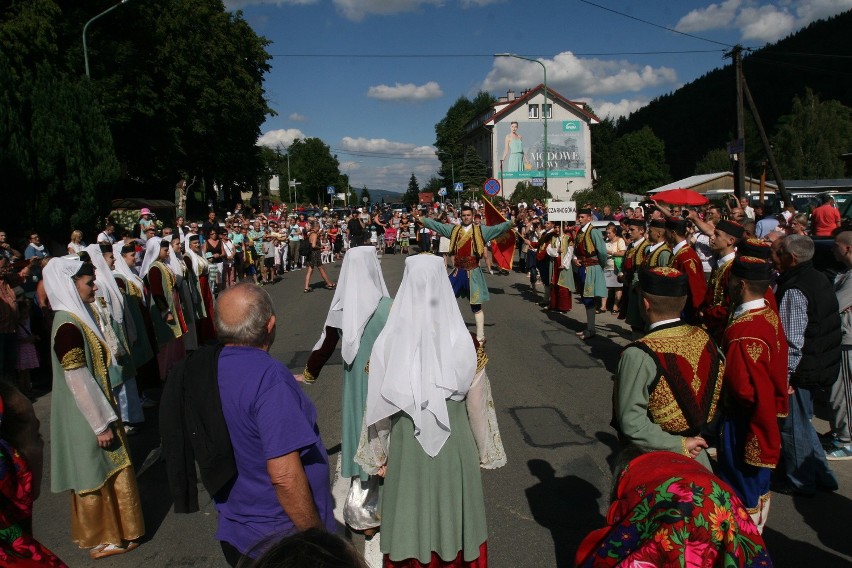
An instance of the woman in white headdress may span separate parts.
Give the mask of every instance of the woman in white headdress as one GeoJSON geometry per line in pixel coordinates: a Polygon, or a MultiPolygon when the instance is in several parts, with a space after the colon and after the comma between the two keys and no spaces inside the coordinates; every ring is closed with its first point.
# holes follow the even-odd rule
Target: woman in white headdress
{"type": "Polygon", "coordinates": [[[187,274],[188,268],[181,254],[181,244],[179,238],[173,234],[163,238],[171,243],[167,265],[174,275],[176,281],[175,286],[178,291],[187,330],[183,337],[185,351],[197,350],[198,342],[193,296],[193,290],[187,274]]]}
{"type": "Polygon", "coordinates": [[[214,325],[214,301],[209,282],[209,262],[202,254],[198,234],[191,234],[187,239],[185,246],[185,254],[184,259],[187,269],[187,276],[190,280],[190,285],[193,290],[193,297],[198,337],[198,343],[203,344],[216,341],[216,333],[214,325]]]}
{"type": "MultiPolygon", "coordinates": [[[[367,394],[367,374],[365,368],[375,341],[385,324],[392,303],[381,270],[375,246],[359,246],[350,249],[344,257],[337,285],[321,335],[308,360],[303,374],[296,378],[308,383],[313,383],[340,341],[343,363],[342,431],[341,438],[340,471],[346,487],[341,491],[357,491],[361,484],[367,485],[369,476],[354,460],[362,425],[367,394]]],[[[364,507],[349,507],[344,511],[345,521],[353,530],[370,530],[380,525],[374,510],[369,511],[364,507]]],[[[338,503],[338,517],[343,503],[338,503]]],[[[338,483],[334,488],[338,494],[338,483]]]]}
{"type": "Polygon", "coordinates": [[[90,557],[97,558],[124,553],[136,548],[144,532],[144,524],[136,481],[108,372],[112,357],[102,332],[89,308],[95,299],[94,267],[74,256],[52,259],[44,269],[45,289],[55,314],[52,332],[51,353],[53,364],[53,387],[51,405],[51,489],[56,493],[71,490],[71,537],[80,548],[90,548],[90,557]]]}
{"type": "Polygon", "coordinates": [[[186,354],[181,336],[187,331],[177,291],[175,276],[166,264],[170,249],[169,242],[153,236],[146,243],[146,249],[140,273],[147,285],[150,299],[149,308],[158,348],[157,358],[161,381],[165,380],[171,367],[186,354]]]}
{"type": "Polygon", "coordinates": [[[102,244],[88,245],[85,250],[96,269],[96,301],[91,305],[98,316],[98,323],[112,352],[113,362],[109,369],[111,383],[118,401],[122,420],[125,424],[125,432],[134,433],[134,427],[129,424],[143,422],[144,417],[136,383],[136,369],[130,345],[136,341],[136,330],[125,298],[113,274],[115,260],[112,245],[102,244]]]}
{"type": "Polygon", "coordinates": [[[410,566],[412,560],[428,565],[478,567],[487,565],[487,534],[485,509],[479,468],[498,468],[506,463],[485,371],[486,355],[466,328],[440,256],[420,255],[407,258],[402,282],[384,328],[374,344],[369,363],[369,383],[364,430],[356,459],[367,472],[385,473],[381,507],[382,531],[381,549],[385,556],[385,566],[410,566]],[[391,441],[386,446],[388,429],[391,441]]]}

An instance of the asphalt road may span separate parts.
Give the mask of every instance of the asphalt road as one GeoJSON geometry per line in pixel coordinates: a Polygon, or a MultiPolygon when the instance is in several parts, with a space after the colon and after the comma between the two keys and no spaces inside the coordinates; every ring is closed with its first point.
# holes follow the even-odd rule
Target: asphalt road
{"type": "MultiPolygon", "coordinates": [[[[603,525],[617,444],[610,422],[612,378],[621,348],[628,343],[623,324],[607,314],[598,316],[599,336],[584,344],[573,334],[586,326],[582,308],[563,316],[540,311],[523,275],[485,275],[493,298],[485,306],[490,378],[508,465],[498,470],[482,471],[488,517],[490,565],[496,567],[570,567],[577,544],[590,530],[603,525]]],[[[94,561],[71,544],[69,533],[69,496],[49,493],[49,458],[46,462],[42,494],[35,507],[35,535],[73,567],[137,567],[226,566],[215,537],[216,512],[200,485],[200,513],[177,515],[172,512],[163,463],[157,460],[156,409],[147,409],[147,425],[129,442],[137,469],[147,529],[144,544],[131,554],[94,561]]],[[[852,543],[846,523],[852,516],[852,461],[833,463],[841,488],[836,494],[821,493],[812,499],[774,495],[765,536],[776,567],[852,566],[852,543]]],[[[302,294],[304,272],[294,272],[267,289],[275,301],[279,328],[271,353],[299,373],[319,335],[333,292],[322,289],[317,275],[313,293],[302,294]]],[[[341,361],[338,353],[332,358],[317,383],[304,387],[317,407],[322,435],[330,454],[339,451],[341,361]]],[[[404,257],[386,254],[381,262],[389,289],[394,294],[402,277],[404,257]]],[[[49,446],[50,395],[45,395],[35,404],[49,446]]],[[[474,321],[468,307],[461,303],[462,313],[472,330],[474,321]]],[[[339,270],[339,264],[327,267],[333,279],[339,270]]],[[[826,430],[825,421],[819,421],[818,430],[826,430]]]]}

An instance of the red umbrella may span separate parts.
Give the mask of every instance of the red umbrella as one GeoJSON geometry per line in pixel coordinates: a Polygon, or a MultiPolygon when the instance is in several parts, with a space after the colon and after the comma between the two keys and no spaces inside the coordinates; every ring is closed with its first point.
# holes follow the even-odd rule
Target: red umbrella
{"type": "Polygon", "coordinates": [[[697,206],[707,204],[708,200],[705,196],[691,189],[680,188],[658,192],[652,196],[654,200],[674,205],[680,205],[697,206]]]}

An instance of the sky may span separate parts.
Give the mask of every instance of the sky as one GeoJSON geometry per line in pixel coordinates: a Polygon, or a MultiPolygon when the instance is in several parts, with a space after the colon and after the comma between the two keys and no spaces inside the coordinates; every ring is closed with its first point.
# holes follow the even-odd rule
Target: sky
{"type": "Polygon", "coordinates": [[[757,48],[784,38],[812,22],[852,9],[852,0],[726,0],[719,2],[684,0],[657,0],[639,3],[634,0],[258,0],[224,0],[228,10],[239,11],[256,32],[272,42],[266,49],[273,57],[264,85],[272,108],[277,112],[263,124],[259,144],[285,150],[299,138],[318,137],[331,147],[353,187],[405,192],[412,172],[422,186],[438,171],[434,126],[460,96],[471,98],[482,89],[499,98],[511,89],[518,93],[543,81],[541,64],[493,55],[497,53],[513,53],[539,60],[546,66],[549,88],[572,100],[589,103],[600,118],[623,116],[729,62],[723,56],[734,44],[757,48]]]}

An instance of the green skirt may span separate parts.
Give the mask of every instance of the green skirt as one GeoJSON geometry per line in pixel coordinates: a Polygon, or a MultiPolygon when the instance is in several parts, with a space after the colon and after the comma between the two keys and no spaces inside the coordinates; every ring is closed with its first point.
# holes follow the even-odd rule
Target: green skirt
{"type": "Polygon", "coordinates": [[[381,549],[394,562],[416,557],[422,564],[430,561],[432,552],[436,552],[442,560],[453,561],[461,550],[464,561],[474,561],[479,555],[481,544],[487,540],[487,528],[478,452],[470,427],[464,402],[448,401],[447,406],[451,428],[450,436],[436,457],[429,457],[414,436],[414,423],[407,414],[399,413],[392,418],[392,424],[387,469],[381,497],[381,549]]]}

